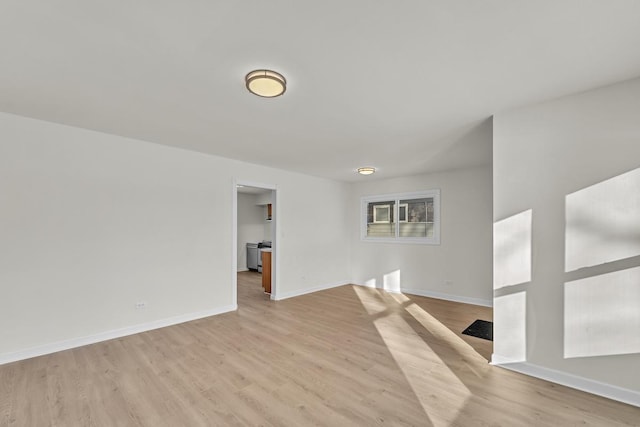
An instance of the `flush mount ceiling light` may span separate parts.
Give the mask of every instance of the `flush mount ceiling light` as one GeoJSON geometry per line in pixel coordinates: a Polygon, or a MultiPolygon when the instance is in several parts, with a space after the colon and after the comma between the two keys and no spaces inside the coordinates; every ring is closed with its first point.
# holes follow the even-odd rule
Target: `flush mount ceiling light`
{"type": "Polygon", "coordinates": [[[280,74],[274,71],[268,70],[254,70],[246,75],[245,80],[247,89],[252,93],[258,96],[270,98],[282,95],[286,89],[286,79],[280,74]]]}
{"type": "Polygon", "coordinates": [[[375,173],[376,169],[373,167],[361,167],[357,169],[357,172],[362,175],[370,175],[374,173],[375,173]]]}

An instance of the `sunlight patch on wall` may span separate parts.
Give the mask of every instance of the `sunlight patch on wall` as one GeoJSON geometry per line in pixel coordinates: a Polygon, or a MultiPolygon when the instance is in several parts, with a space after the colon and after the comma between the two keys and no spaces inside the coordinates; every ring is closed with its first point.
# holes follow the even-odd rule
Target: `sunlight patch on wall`
{"type": "Polygon", "coordinates": [[[526,292],[522,291],[517,293],[502,296],[494,298],[494,354],[498,356],[501,360],[505,360],[511,363],[526,361],[526,341],[527,337],[526,332],[526,292]]]}
{"type": "Polygon", "coordinates": [[[531,281],[531,259],[532,211],[531,209],[494,223],[494,291],[504,287],[529,282],[531,281]]]}
{"type": "Polygon", "coordinates": [[[566,196],[566,233],[565,268],[566,272],[640,255],[640,168],[639,168],[570,194],[566,196]]]}
{"type": "Polygon", "coordinates": [[[640,267],[629,269],[565,283],[564,356],[568,358],[640,353],[640,267]]]}
{"type": "Polygon", "coordinates": [[[395,270],[395,271],[388,273],[383,276],[383,289],[392,292],[401,292],[401,283],[400,270],[395,270]]]}

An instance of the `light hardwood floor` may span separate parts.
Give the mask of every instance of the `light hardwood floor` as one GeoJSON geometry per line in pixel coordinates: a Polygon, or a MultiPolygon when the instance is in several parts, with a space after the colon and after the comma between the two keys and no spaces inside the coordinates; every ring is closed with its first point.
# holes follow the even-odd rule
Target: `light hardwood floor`
{"type": "Polygon", "coordinates": [[[388,294],[376,289],[345,286],[273,303],[262,293],[259,273],[239,273],[239,311],[15,363],[0,366],[0,426],[197,426],[258,425],[300,426],[315,425],[338,426],[400,425],[405,426],[597,426],[640,425],[640,409],[491,366],[486,362],[491,352],[491,342],[459,334],[475,318],[491,320],[491,309],[407,295],[388,294]]]}

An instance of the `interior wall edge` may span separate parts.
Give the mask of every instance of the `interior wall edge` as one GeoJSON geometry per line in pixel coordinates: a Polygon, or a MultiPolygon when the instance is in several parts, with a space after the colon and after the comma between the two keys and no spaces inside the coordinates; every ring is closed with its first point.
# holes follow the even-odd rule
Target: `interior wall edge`
{"type": "Polygon", "coordinates": [[[350,280],[345,280],[321,285],[303,289],[287,292],[282,293],[278,293],[277,297],[272,299],[278,301],[308,294],[337,287],[343,286],[351,284],[350,280]]]}
{"type": "Polygon", "coordinates": [[[527,362],[509,363],[498,355],[493,354],[491,364],[495,366],[547,381],[617,401],[628,404],[633,406],[640,407],[640,392],[597,381],[579,376],[551,369],[527,362]]]}
{"type": "Polygon", "coordinates": [[[74,338],[47,344],[37,346],[22,350],[0,354],[0,365],[41,356],[88,345],[136,334],[204,318],[237,310],[237,305],[229,305],[211,309],[172,317],[103,332],[87,336],[74,338]]]}
{"type": "MultiPolygon", "coordinates": [[[[470,297],[457,295],[438,292],[425,290],[421,290],[402,287],[398,290],[378,288],[390,293],[401,293],[438,299],[449,301],[462,303],[488,307],[493,307],[493,300],[470,297]]],[[[353,283],[354,285],[373,288],[374,286],[362,283],[353,283]]]]}

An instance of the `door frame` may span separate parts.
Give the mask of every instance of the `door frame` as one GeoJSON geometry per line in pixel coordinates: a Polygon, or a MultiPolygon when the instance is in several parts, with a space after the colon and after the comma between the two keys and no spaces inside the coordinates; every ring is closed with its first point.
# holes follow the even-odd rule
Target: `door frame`
{"type": "Polygon", "coordinates": [[[272,257],[271,280],[272,286],[270,300],[277,300],[278,284],[279,258],[277,255],[278,250],[277,237],[278,224],[279,220],[278,210],[279,196],[277,185],[257,182],[233,178],[232,187],[232,281],[232,306],[237,308],[237,269],[238,247],[237,236],[238,232],[237,215],[237,197],[238,193],[237,189],[238,185],[271,190],[272,214],[272,257]]]}

